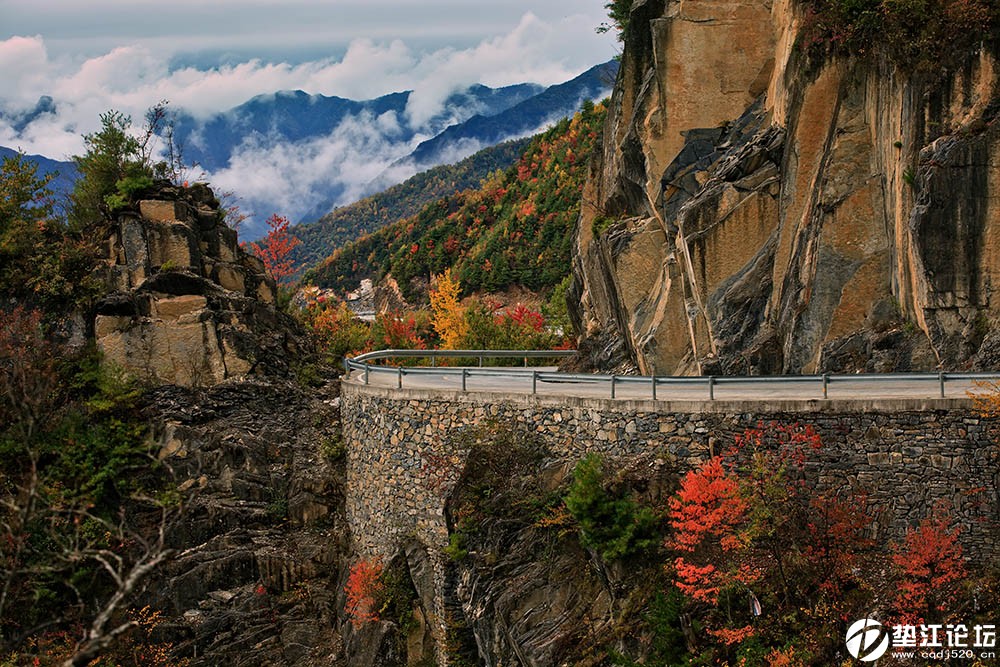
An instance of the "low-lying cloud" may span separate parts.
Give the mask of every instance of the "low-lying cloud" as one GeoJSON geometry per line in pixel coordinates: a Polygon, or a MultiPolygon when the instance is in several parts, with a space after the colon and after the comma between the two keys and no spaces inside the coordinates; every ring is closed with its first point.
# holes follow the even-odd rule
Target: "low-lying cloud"
{"type": "Polygon", "coordinates": [[[331,204],[342,204],[354,201],[367,194],[365,187],[393,162],[409,152],[409,142],[392,141],[399,123],[393,111],[377,117],[367,112],[346,118],[329,136],[292,143],[273,141],[268,138],[251,138],[238,147],[232,156],[228,167],[209,175],[211,181],[220,192],[232,192],[239,196],[241,209],[259,223],[274,211],[296,219],[315,214],[331,204]]]}

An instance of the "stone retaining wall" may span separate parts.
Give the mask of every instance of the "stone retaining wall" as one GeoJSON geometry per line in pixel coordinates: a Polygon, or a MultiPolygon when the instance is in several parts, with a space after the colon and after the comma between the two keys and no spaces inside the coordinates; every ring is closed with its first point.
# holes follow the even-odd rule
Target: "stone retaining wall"
{"type": "MultiPolygon", "coordinates": [[[[356,549],[363,555],[389,559],[415,540],[424,547],[434,566],[436,582],[444,582],[444,547],[449,543],[443,503],[464,462],[454,439],[462,430],[491,420],[535,431],[557,457],[572,463],[590,452],[600,452],[607,461],[645,455],[674,462],[681,472],[733,443],[735,436],[763,421],[814,424],[825,446],[815,457],[809,477],[822,489],[850,489],[866,493],[879,517],[873,536],[882,542],[899,537],[941,501],[949,504],[962,527],[962,540],[969,553],[988,558],[1000,553],[1000,541],[992,528],[1000,510],[997,435],[999,423],[979,418],[965,399],[858,401],[682,402],[620,401],[541,396],[386,389],[344,382],[342,386],[343,429],[347,448],[347,513],[356,549]]],[[[442,605],[440,594],[432,606],[442,605]]],[[[433,609],[443,619],[443,608],[433,609]]]]}

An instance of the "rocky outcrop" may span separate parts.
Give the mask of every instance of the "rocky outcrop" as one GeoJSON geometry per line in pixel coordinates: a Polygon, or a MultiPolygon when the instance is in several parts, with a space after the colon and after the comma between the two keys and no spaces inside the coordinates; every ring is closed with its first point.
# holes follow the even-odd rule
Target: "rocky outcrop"
{"type": "Polygon", "coordinates": [[[338,441],[339,409],[336,384],[307,390],[290,381],[266,378],[226,382],[203,390],[164,385],[147,393],[147,411],[159,447],[158,458],[176,474],[181,495],[188,499],[182,520],[174,524],[167,540],[177,555],[155,574],[143,602],[161,611],[168,622],[162,631],[173,645],[176,656],[189,659],[192,666],[250,665],[353,665],[344,652],[341,590],[348,560],[348,533],[344,517],[343,459],[331,459],[328,443],[338,441]]]}
{"type": "Polygon", "coordinates": [[[1000,265],[994,252],[1000,227],[997,114],[1000,78],[996,54],[985,46],[948,75],[909,74],[886,60],[834,58],[820,64],[807,62],[795,46],[802,18],[792,0],[642,0],[633,6],[621,71],[614,94],[602,152],[593,164],[576,238],[571,314],[593,367],[665,374],[742,374],[981,367],[997,353],[980,349],[1000,316],[1000,297],[992,293],[1000,265]]]}
{"type": "Polygon", "coordinates": [[[98,304],[93,333],[104,358],[146,381],[187,386],[203,386],[246,375],[262,365],[275,369],[287,367],[288,357],[300,349],[302,342],[292,321],[275,310],[276,287],[259,259],[244,252],[237,242],[236,232],[225,225],[218,201],[206,185],[178,188],[162,182],[145,193],[134,209],[116,215],[106,245],[106,275],[111,292],[98,304]]]}
{"type": "MultiPolygon", "coordinates": [[[[342,589],[349,562],[349,534],[344,515],[343,452],[339,444],[339,400],[336,384],[304,387],[291,371],[313,361],[306,338],[293,319],[275,308],[276,287],[261,261],[240,249],[235,232],[224,225],[218,202],[206,186],[178,188],[161,182],[143,194],[133,209],[116,215],[107,240],[105,276],[111,291],[97,305],[93,332],[104,359],[147,383],[145,415],[151,426],[154,455],[172,472],[185,508],[180,520],[171,525],[167,541],[175,556],[153,574],[139,602],[157,609],[166,621],[161,631],[176,655],[194,665],[353,665],[345,650],[342,589]]],[[[353,649],[382,654],[369,638],[353,649]]]]}

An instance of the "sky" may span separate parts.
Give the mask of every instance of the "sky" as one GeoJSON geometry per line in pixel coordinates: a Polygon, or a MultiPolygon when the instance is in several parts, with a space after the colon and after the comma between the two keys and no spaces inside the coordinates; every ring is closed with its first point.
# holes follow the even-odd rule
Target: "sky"
{"type": "Polygon", "coordinates": [[[137,116],[160,99],[199,115],[231,108],[260,93],[296,89],[363,100],[407,88],[422,91],[417,101],[429,107],[453,90],[476,82],[494,86],[530,81],[546,85],[561,82],[616,54],[614,37],[593,31],[605,19],[604,0],[505,0],[496,3],[473,0],[281,0],[174,0],[169,3],[133,0],[0,0],[0,70],[5,84],[0,91],[0,109],[10,114],[32,109],[42,95],[51,95],[61,109],[58,122],[18,135],[8,126],[0,126],[0,146],[19,140],[23,149],[59,159],[81,150],[78,133],[95,129],[99,113],[113,107],[137,116]]]}
{"type": "MultiPolygon", "coordinates": [[[[114,108],[140,120],[145,110],[161,100],[202,118],[232,108],[256,95],[291,90],[365,100],[396,91],[413,90],[405,120],[412,125],[432,116],[450,93],[477,82],[494,87],[524,82],[548,85],[565,81],[617,54],[615,36],[594,31],[606,19],[605,0],[323,0],[173,0],[169,3],[135,0],[0,0],[0,145],[63,160],[84,150],[81,134],[98,129],[100,113],[114,108]],[[56,112],[43,114],[24,127],[16,119],[35,107],[42,95],[53,97],[56,112]]],[[[228,171],[208,175],[214,184],[234,191],[252,182],[284,196],[280,203],[292,217],[318,202],[301,201],[322,188],[317,180],[339,167],[355,190],[363,186],[362,180],[405,154],[405,148],[388,144],[378,124],[402,120],[357,118],[336,137],[302,146],[248,144],[228,171]],[[344,154],[367,166],[369,171],[343,169],[344,154]]]]}

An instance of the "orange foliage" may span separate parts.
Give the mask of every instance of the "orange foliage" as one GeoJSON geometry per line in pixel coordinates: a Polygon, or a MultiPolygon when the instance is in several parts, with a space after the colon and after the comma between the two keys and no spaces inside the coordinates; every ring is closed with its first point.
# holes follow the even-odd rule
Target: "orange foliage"
{"type": "Polygon", "coordinates": [[[370,561],[363,559],[352,565],[345,588],[346,597],[345,610],[355,628],[360,627],[366,623],[380,620],[376,606],[376,599],[385,587],[381,579],[383,568],[382,564],[376,560],[370,561]]]}
{"type": "Polygon", "coordinates": [[[287,218],[274,214],[266,220],[269,230],[266,236],[259,242],[254,242],[249,245],[251,252],[263,261],[267,270],[277,283],[281,283],[295,272],[290,254],[295,247],[300,244],[299,239],[292,236],[288,233],[289,222],[287,218]]]}
{"type": "Polygon", "coordinates": [[[320,350],[336,359],[347,355],[354,356],[372,349],[371,326],[357,319],[343,302],[336,307],[311,309],[310,314],[311,318],[310,325],[320,350]]]}
{"type": "MultiPolygon", "coordinates": [[[[685,475],[675,496],[669,502],[669,518],[673,533],[664,545],[675,552],[673,568],[676,588],[694,601],[711,606],[719,605],[724,592],[742,597],[760,594],[765,608],[790,612],[789,618],[803,612],[815,623],[837,623],[856,598],[862,595],[858,574],[868,570],[863,560],[873,544],[863,534],[871,522],[864,497],[844,499],[815,495],[805,476],[808,455],[823,446],[813,427],[772,423],[749,429],[736,438],[735,445],[685,475]]],[[[709,610],[703,621],[707,633],[722,645],[738,644],[751,634],[752,627],[733,627],[734,619],[720,608],[709,610]]],[[[802,659],[792,653],[775,654],[775,664],[799,665],[802,659]]]]}
{"type": "Polygon", "coordinates": [[[157,642],[156,637],[162,632],[158,629],[165,621],[161,612],[147,606],[137,610],[130,610],[127,615],[134,624],[134,628],[120,639],[99,664],[132,665],[139,667],[186,667],[190,662],[186,659],[173,658],[174,646],[169,642],[157,642]]]}
{"type": "Polygon", "coordinates": [[[983,392],[969,392],[968,395],[972,398],[975,409],[984,417],[995,417],[1000,416],[1000,384],[995,382],[977,381],[974,385],[983,392]]]}
{"type": "Polygon", "coordinates": [[[756,454],[783,460],[787,460],[800,468],[805,462],[807,452],[822,449],[821,438],[812,426],[796,424],[788,425],[773,422],[766,425],[762,423],[753,429],[749,429],[735,439],[735,450],[730,453],[741,452],[752,455],[756,454]]]}
{"type": "Polygon", "coordinates": [[[805,560],[813,569],[813,578],[819,582],[819,589],[830,596],[835,604],[841,600],[844,591],[854,586],[856,575],[863,554],[873,548],[875,542],[864,534],[871,520],[864,510],[867,500],[865,496],[858,496],[848,501],[823,495],[810,499],[809,521],[806,526],[807,542],[802,550],[805,560]]]}
{"type": "Polygon", "coordinates": [[[538,333],[543,330],[545,321],[543,316],[538,312],[532,310],[519,302],[513,309],[507,311],[500,319],[500,324],[505,318],[518,327],[538,333]]]}
{"type": "MultiPolygon", "coordinates": [[[[667,546],[676,550],[689,553],[705,550],[713,540],[724,550],[738,546],[737,529],[745,517],[747,503],[740,495],[738,480],[724,469],[721,457],[715,456],[696,470],[684,475],[679,492],[669,501],[671,526],[674,532],[667,546]]],[[[715,603],[724,573],[711,564],[699,566],[682,556],[675,560],[678,588],[696,600],[715,603]]]]}
{"type": "Polygon", "coordinates": [[[430,293],[430,303],[433,314],[433,326],[440,339],[442,349],[457,349],[459,344],[468,332],[468,325],[463,317],[465,309],[461,306],[460,299],[461,287],[458,280],[452,277],[450,268],[436,278],[436,286],[430,293]]]}
{"type": "Polygon", "coordinates": [[[380,331],[382,340],[380,342],[385,349],[427,349],[426,340],[417,333],[417,323],[414,315],[405,316],[397,314],[380,314],[377,318],[378,327],[380,331]]]}
{"type": "Polygon", "coordinates": [[[794,647],[789,647],[785,649],[775,649],[770,652],[767,657],[767,663],[769,667],[804,667],[806,664],[805,660],[801,655],[797,653],[794,647]]]}
{"type": "Polygon", "coordinates": [[[959,529],[949,529],[948,522],[944,518],[936,517],[923,520],[918,527],[908,530],[903,543],[894,546],[893,562],[899,570],[901,580],[896,598],[896,609],[903,623],[918,624],[933,620],[942,620],[941,616],[949,611],[959,596],[961,583],[967,575],[961,547],[957,540],[959,529]]]}
{"type": "Polygon", "coordinates": [[[738,644],[742,642],[753,635],[754,631],[752,626],[745,626],[738,628],[724,628],[716,630],[706,630],[709,634],[719,640],[722,644],[729,645],[738,644]]]}
{"type": "Polygon", "coordinates": [[[676,496],[669,501],[671,524],[675,532],[671,546],[679,550],[691,552],[709,536],[721,537],[730,534],[743,518],[748,503],[740,497],[737,479],[724,470],[721,457],[715,456],[695,471],[686,475],[676,496]]]}
{"type": "MultiPolygon", "coordinates": [[[[174,657],[175,647],[173,643],[157,640],[162,633],[160,627],[165,621],[162,612],[146,606],[138,610],[129,610],[126,615],[132,626],[105,650],[102,656],[90,662],[88,667],[99,667],[113,664],[117,667],[186,667],[191,663],[188,659],[174,657]]],[[[64,665],[73,656],[77,648],[77,642],[82,630],[78,629],[50,631],[29,639],[24,643],[28,653],[32,654],[31,663],[13,662],[20,658],[27,659],[28,655],[12,656],[10,664],[30,664],[34,667],[55,667],[64,665]]],[[[0,656],[0,664],[9,664],[0,656]]]]}

